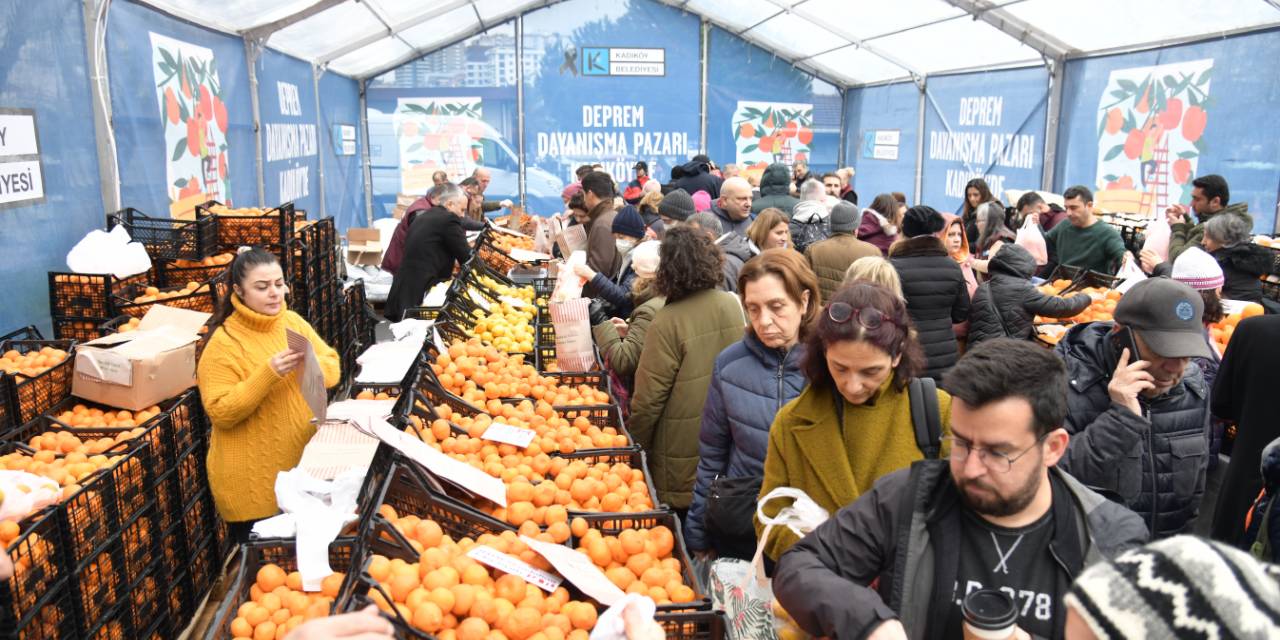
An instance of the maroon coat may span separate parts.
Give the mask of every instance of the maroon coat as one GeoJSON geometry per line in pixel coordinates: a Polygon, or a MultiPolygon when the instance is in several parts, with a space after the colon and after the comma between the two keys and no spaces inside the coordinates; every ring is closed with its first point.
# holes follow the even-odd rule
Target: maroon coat
{"type": "Polygon", "coordinates": [[[390,273],[394,274],[400,265],[403,256],[405,241],[410,227],[418,212],[430,209],[433,205],[429,198],[423,197],[415,201],[407,208],[406,212],[395,229],[391,240],[382,260],[381,269],[390,273]]]}
{"type": "Polygon", "coordinates": [[[865,212],[856,233],[857,238],[877,247],[883,255],[887,256],[891,245],[898,238],[898,234],[889,235],[882,226],[878,218],[869,212],[865,212]]]}

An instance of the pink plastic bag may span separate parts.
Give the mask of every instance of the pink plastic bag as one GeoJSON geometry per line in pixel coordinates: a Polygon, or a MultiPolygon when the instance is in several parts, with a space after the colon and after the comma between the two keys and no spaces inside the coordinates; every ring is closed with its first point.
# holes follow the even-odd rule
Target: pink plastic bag
{"type": "Polygon", "coordinates": [[[1028,219],[1018,231],[1016,235],[1015,243],[1028,251],[1034,258],[1037,266],[1042,266],[1048,263],[1048,255],[1046,242],[1037,224],[1028,219]]]}
{"type": "Polygon", "coordinates": [[[1145,239],[1142,249],[1144,251],[1152,251],[1159,258],[1159,262],[1166,262],[1169,258],[1169,250],[1171,238],[1171,228],[1164,216],[1157,216],[1156,220],[1147,226],[1145,239]]]}

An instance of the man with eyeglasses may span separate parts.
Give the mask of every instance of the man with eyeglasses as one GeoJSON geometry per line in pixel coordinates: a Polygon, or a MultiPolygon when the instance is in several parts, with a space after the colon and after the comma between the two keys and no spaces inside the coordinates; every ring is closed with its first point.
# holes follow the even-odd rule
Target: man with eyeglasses
{"type": "Polygon", "coordinates": [[[772,588],[780,602],[806,632],[816,636],[882,639],[961,638],[961,602],[967,594],[980,589],[998,589],[1012,597],[1018,610],[1017,637],[1061,637],[1066,616],[1061,602],[1074,578],[1088,565],[1144,543],[1147,532],[1138,516],[1092,491],[1054,466],[1067,449],[1069,436],[1065,430],[1067,381],[1064,365],[1055,355],[1029,342],[1004,338],[985,342],[967,353],[946,376],[943,387],[952,395],[950,460],[921,461],[881,479],[871,491],[847,506],[780,557],[772,588]]]}

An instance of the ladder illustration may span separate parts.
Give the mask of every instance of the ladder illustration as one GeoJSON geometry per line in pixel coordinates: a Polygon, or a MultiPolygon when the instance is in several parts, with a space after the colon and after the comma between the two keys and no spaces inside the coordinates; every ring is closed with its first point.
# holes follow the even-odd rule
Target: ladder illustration
{"type": "Polygon", "coordinates": [[[1151,182],[1146,184],[1141,196],[1139,210],[1142,215],[1158,215],[1168,207],[1168,186],[1169,174],[1168,149],[1166,138],[1162,137],[1160,142],[1153,152],[1153,159],[1155,163],[1154,174],[1151,182]]]}

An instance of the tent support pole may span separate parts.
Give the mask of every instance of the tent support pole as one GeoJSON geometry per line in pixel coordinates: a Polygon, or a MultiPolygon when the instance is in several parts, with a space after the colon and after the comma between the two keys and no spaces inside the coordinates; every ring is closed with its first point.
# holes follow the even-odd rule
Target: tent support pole
{"type": "Polygon", "coordinates": [[[700,111],[699,116],[700,126],[699,149],[700,153],[706,153],[708,148],[707,137],[707,107],[710,27],[710,22],[704,18],[700,22],[700,111]]]}
{"type": "Polygon", "coordinates": [[[1059,131],[1061,120],[1063,89],[1063,83],[1065,76],[1065,56],[1055,58],[1046,58],[1046,66],[1049,72],[1048,77],[1050,84],[1049,100],[1046,111],[1045,141],[1042,179],[1041,188],[1048,191],[1054,191],[1054,176],[1056,168],[1056,157],[1059,131]]]}
{"type": "Polygon", "coordinates": [[[109,80],[105,51],[99,48],[99,42],[105,42],[106,17],[111,0],[84,0],[84,20],[88,70],[91,81],[91,91],[101,195],[105,211],[112,212],[121,209],[119,168],[111,115],[109,80]]]}
{"type": "Polygon", "coordinates": [[[519,199],[522,208],[527,208],[526,194],[527,186],[526,178],[524,88],[524,69],[523,60],[524,46],[523,39],[524,33],[523,12],[515,20],[515,50],[517,101],[518,171],[518,189],[519,199]]]}
{"type": "Polygon", "coordinates": [[[848,87],[840,87],[841,103],[839,135],[839,150],[837,156],[838,159],[836,167],[838,169],[849,165],[849,160],[846,147],[847,141],[848,87]]]}
{"type": "MultiPolygon", "coordinates": [[[[319,80],[324,73],[324,68],[312,64],[314,93],[316,113],[316,125],[319,129],[318,141],[326,138],[324,120],[321,109],[319,80]]],[[[319,218],[327,217],[325,181],[325,165],[324,158],[326,149],[317,149],[318,167],[319,201],[319,218]]],[[[330,146],[333,141],[330,137],[330,146]]]]}
{"type": "Polygon", "coordinates": [[[259,85],[255,67],[261,52],[261,43],[245,37],[244,43],[250,91],[251,107],[255,140],[255,149],[258,203],[258,207],[266,207],[265,194],[263,142],[260,113],[259,85]]]}
{"type": "Polygon", "coordinates": [[[367,103],[366,93],[367,89],[366,80],[361,78],[358,86],[359,94],[360,128],[361,142],[361,161],[364,178],[364,194],[366,226],[372,227],[374,219],[372,201],[372,181],[368,126],[367,103]]]}
{"type": "Polygon", "coordinates": [[[927,87],[927,78],[921,74],[912,78],[919,91],[918,104],[917,138],[916,151],[915,181],[914,186],[915,191],[913,201],[916,205],[922,202],[923,165],[924,161],[924,148],[927,87]]]}

